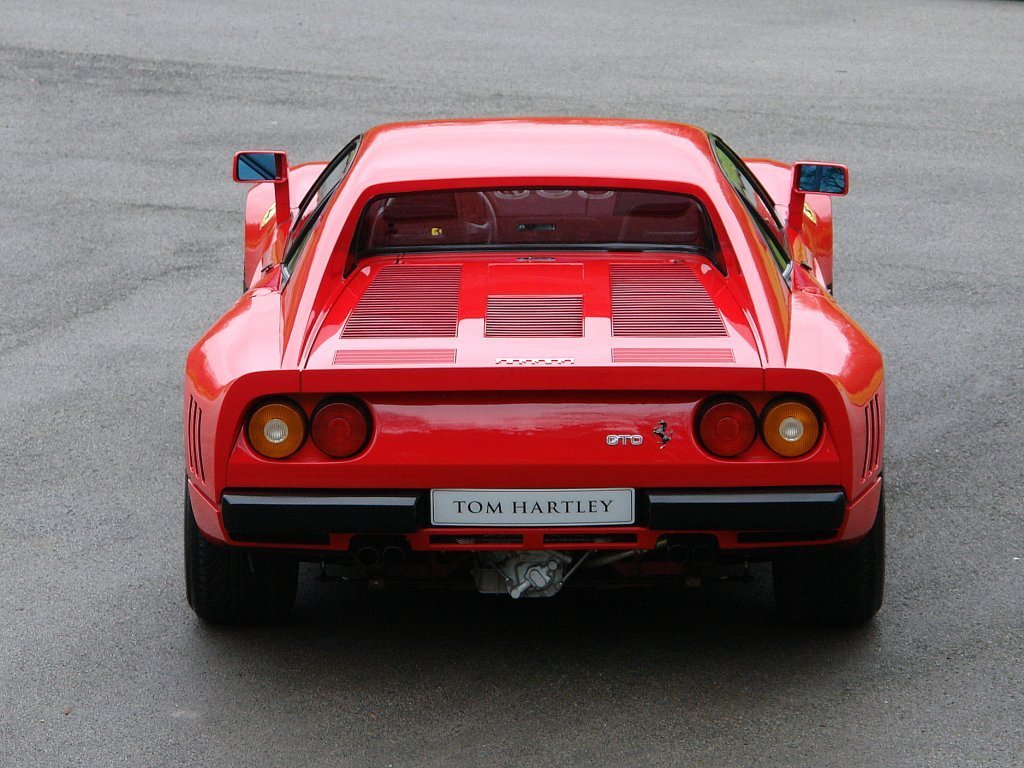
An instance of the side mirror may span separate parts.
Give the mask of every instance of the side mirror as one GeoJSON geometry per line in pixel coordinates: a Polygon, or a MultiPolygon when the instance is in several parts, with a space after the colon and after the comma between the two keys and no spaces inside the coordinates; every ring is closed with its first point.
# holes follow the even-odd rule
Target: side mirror
{"type": "Polygon", "coordinates": [[[286,181],[288,168],[286,152],[281,151],[244,151],[235,153],[233,167],[233,181],[244,183],[255,183],[264,182],[281,183],[286,181]]]}
{"type": "Polygon", "coordinates": [[[288,169],[287,154],[283,151],[243,151],[235,153],[232,172],[234,181],[244,183],[272,183],[274,187],[274,215],[277,225],[284,228],[285,234],[291,225],[291,206],[288,182],[288,169]]]}
{"type": "Polygon", "coordinates": [[[847,167],[840,164],[808,162],[796,162],[793,167],[793,176],[787,221],[787,226],[797,232],[801,231],[804,215],[805,194],[821,194],[833,196],[847,195],[849,178],[847,167]]]}
{"type": "Polygon", "coordinates": [[[848,191],[848,170],[844,165],[819,163],[801,163],[794,164],[793,187],[794,191],[801,193],[811,193],[833,195],[845,195],[848,191]]]}

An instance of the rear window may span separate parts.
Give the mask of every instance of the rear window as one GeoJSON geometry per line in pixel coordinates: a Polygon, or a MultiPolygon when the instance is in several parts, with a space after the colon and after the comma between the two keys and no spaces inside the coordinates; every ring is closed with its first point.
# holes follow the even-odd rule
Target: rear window
{"type": "Polygon", "coordinates": [[[698,199],[687,195],[642,190],[562,188],[533,188],[438,191],[407,193],[373,199],[362,213],[357,243],[361,254],[462,249],[483,250],[577,249],[674,250],[711,254],[713,237],[706,213],[698,199]]]}

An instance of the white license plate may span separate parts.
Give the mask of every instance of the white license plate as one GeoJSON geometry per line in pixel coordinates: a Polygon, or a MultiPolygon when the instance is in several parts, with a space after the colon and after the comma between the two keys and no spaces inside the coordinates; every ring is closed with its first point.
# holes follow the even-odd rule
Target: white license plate
{"type": "Polygon", "coordinates": [[[431,490],[431,523],[440,526],[570,526],[629,525],[635,521],[634,489],[489,490],[450,489],[431,490]]]}

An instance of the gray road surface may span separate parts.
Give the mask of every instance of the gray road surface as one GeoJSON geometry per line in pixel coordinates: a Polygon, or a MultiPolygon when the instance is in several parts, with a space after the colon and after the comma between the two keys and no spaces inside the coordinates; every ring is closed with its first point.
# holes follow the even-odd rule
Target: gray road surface
{"type": "Polygon", "coordinates": [[[979,0],[834,3],[568,2],[168,2],[3,0],[0,10],[0,364],[0,766],[543,766],[1007,766],[1024,764],[1024,526],[1021,515],[1024,376],[1021,224],[1024,220],[1024,3],[979,0]],[[768,580],[684,595],[566,593],[555,600],[517,604],[465,594],[350,594],[340,587],[305,581],[292,626],[229,632],[200,625],[184,601],[181,562],[181,376],[185,350],[238,295],[243,189],[229,182],[229,153],[243,147],[281,146],[295,159],[323,159],[366,126],[393,119],[510,114],[644,116],[694,122],[715,130],[745,154],[844,161],[852,168],[852,194],[838,203],[837,295],[885,349],[889,376],[890,586],[886,605],[872,627],[846,634],[785,628],[773,618],[768,580]]]}

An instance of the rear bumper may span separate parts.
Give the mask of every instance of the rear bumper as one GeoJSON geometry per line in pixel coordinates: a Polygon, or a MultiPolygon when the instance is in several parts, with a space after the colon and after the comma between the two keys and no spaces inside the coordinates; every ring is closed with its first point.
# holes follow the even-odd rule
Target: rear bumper
{"type": "Polygon", "coordinates": [[[345,492],[225,491],[218,506],[189,483],[193,506],[201,531],[212,540],[231,545],[340,551],[347,550],[352,536],[372,535],[403,536],[413,550],[516,549],[651,549],[664,534],[701,532],[715,534],[723,550],[834,543],[858,538],[869,529],[877,509],[881,484],[876,483],[857,499],[849,502],[841,488],[703,489],[637,489],[636,524],[616,527],[561,527],[544,529],[432,527],[429,522],[429,492],[412,490],[345,492]]]}

